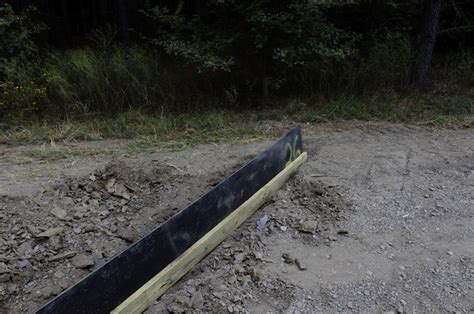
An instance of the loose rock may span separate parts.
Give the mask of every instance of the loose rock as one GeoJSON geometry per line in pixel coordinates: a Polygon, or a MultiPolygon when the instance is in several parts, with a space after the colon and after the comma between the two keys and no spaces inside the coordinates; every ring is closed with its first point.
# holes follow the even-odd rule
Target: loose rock
{"type": "Polygon", "coordinates": [[[65,219],[67,215],[67,211],[63,208],[55,205],[51,210],[51,214],[58,218],[59,219],[65,219]]]}
{"type": "Polygon", "coordinates": [[[302,271],[307,269],[305,265],[297,258],[295,259],[295,263],[298,268],[298,269],[302,271]]]}
{"type": "Polygon", "coordinates": [[[200,291],[196,291],[192,297],[191,299],[191,303],[193,308],[198,309],[202,308],[204,304],[204,299],[200,291]]]}
{"type": "Polygon", "coordinates": [[[307,220],[309,221],[304,221],[300,226],[299,231],[306,233],[315,234],[318,226],[318,222],[314,220],[307,220]]]}
{"type": "Polygon", "coordinates": [[[60,227],[55,227],[57,228],[51,228],[41,233],[36,235],[36,237],[41,238],[48,238],[61,233],[64,231],[64,228],[60,227]]]}
{"type": "Polygon", "coordinates": [[[68,252],[61,253],[49,258],[48,261],[51,262],[52,262],[64,259],[70,258],[76,255],[76,252],[72,251],[68,251],[68,252]]]}

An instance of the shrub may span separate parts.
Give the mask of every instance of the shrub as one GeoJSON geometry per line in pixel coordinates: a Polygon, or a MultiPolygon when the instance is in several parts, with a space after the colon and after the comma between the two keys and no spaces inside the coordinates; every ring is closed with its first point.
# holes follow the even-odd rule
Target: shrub
{"type": "Polygon", "coordinates": [[[443,80],[447,82],[454,82],[463,87],[467,87],[473,89],[474,83],[474,48],[468,49],[464,49],[448,53],[444,58],[436,59],[434,70],[436,78],[439,80],[443,80]]]}
{"type": "Polygon", "coordinates": [[[47,111],[42,108],[46,100],[47,82],[45,78],[33,81],[24,81],[16,82],[8,79],[0,82],[0,114],[5,118],[17,117],[22,118],[27,118],[31,116],[36,116],[47,111]]]}
{"type": "Polygon", "coordinates": [[[44,78],[40,77],[36,77],[36,66],[30,62],[37,54],[37,48],[33,40],[33,35],[37,33],[43,29],[43,25],[38,23],[32,23],[29,18],[34,9],[30,7],[25,11],[17,15],[9,4],[0,5],[0,116],[9,117],[12,115],[26,115],[30,114],[37,109],[45,95],[46,88],[44,78]]]}
{"type": "Polygon", "coordinates": [[[40,23],[35,23],[31,22],[30,15],[36,10],[32,7],[28,7],[28,9],[18,14],[15,13],[9,4],[4,4],[0,6],[0,79],[10,78],[14,77],[23,63],[32,59],[37,54],[37,48],[33,40],[33,36],[44,29],[44,25],[40,23]]]}
{"type": "Polygon", "coordinates": [[[359,42],[356,53],[348,58],[337,60],[324,59],[308,63],[305,67],[291,73],[288,77],[288,93],[297,96],[301,94],[315,96],[333,97],[341,94],[346,95],[359,95],[377,90],[392,89],[400,89],[407,85],[412,55],[410,42],[407,37],[400,34],[389,34],[384,38],[367,38],[359,42]]]}

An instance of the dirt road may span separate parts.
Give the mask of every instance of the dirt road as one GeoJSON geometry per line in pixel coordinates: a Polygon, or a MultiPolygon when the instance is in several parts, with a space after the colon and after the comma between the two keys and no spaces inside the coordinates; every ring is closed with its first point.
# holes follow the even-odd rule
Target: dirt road
{"type": "MultiPolygon", "coordinates": [[[[152,313],[165,311],[292,312],[474,312],[474,130],[440,130],[374,123],[341,129],[334,127],[305,127],[303,135],[309,159],[296,176],[263,208],[212,253],[167,294],[146,311],[152,313]],[[256,221],[266,214],[269,219],[263,232],[257,230],[256,221]]],[[[202,145],[192,149],[121,156],[104,155],[48,161],[23,156],[23,148],[0,147],[0,311],[15,313],[32,311],[165,220],[271,143],[271,139],[215,145],[202,145]]],[[[98,143],[82,143],[84,147],[98,143]]]]}

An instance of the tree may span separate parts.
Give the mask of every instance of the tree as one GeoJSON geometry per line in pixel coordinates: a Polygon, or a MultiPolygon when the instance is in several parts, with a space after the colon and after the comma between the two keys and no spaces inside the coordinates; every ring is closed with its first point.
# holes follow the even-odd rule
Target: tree
{"type": "Polygon", "coordinates": [[[338,5],[330,1],[323,2],[302,0],[295,1],[283,0],[276,1],[266,0],[250,0],[238,1],[223,0],[219,1],[201,1],[197,11],[195,5],[191,6],[182,1],[173,7],[156,6],[146,13],[158,28],[156,35],[150,41],[162,49],[168,54],[180,58],[188,63],[196,66],[200,72],[218,71],[231,72],[245,72],[248,79],[253,77],[260,85],[261,94],[266,97],[273,82],[283,79],[288,71],[319,59],[343,58],[351,52],[352,34],[336,27],[326,19],[325,10],[338,5]]]}
{"type": "Polygon", "coordinates": [[[429,73],[431,66],[434,46],[435,44],[439,26],[439,19],[441,7],[441,0],[424,0],[422,17],[420,30],[419,33],[418,43],[416,49],[415,59],[412,70],[412,76],[411,80],[412,84],[415,88],[427,88],[431,85],[431,81],[429,73]]]}
{"type": "Polygon", "coordinates": [[[0,80],[5,78],[6,74],[15,75],[17,71],[16,68],[33,57],[37,53],[37,48],[33,40],[34,35],[45,29],[43,23],[33,23],[30,17],[35,10],[33,7],[27,7],[22,13],[15,13],[11,5],[4,4],[0,6],[0,80]]]}

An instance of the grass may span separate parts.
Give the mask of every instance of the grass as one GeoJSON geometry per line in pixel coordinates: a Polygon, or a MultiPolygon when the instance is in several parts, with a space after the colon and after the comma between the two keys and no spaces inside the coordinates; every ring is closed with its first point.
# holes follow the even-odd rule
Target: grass
{"type": "Polygon", "coordinates": [[[200,139],[204,141],[216,141],[220,138],[251,134],[255,131],[251,126],[250,121],[236,122],[240,119],[245,119],[242,114],[223,111],[207,112],[199,114],[185,114],[167,117],[146,114],[139,111],[131,111],[112,118],[94,118],[82,120],[50,120],[21,122],[12,127],[8,125],[0,134],[0,143],[9,144],[36,143],[45,141],[62,142],[109,139],[138,139],[149,142],[174,141],[186,142],[191,144],[200,139]]]}
{"type": "Polygon", "coordinates": [[[133,151],[140,151],[158,144],[170,148],[180,148],[207,142],[217,142],[225,140],[264,136],[274,136],[281,133],[281,129],[286,128],[295,123],[314,123],[330,121],[357,120],[369,120],[412,123],[429,126],[473,127],[474,97],[467,93],[462,95],[451,95],[415,94],[401,97],[393,96],[390,100],[386,96],[364,99],[347,97],[329,101],[293,100],[283,105],[244,111],[215,110],[198,113],[191,113],[168,116],[152,115],[137,111],[131,111],[112,117],[95,117],[84,119],[62,120],[22,121],[11,122],[0,127],[0,143],[12,144],[84,141],[108,139],[133,139],[133,145],[126,150],[133,151]],[[274,121],[273,125],[263,126],[263,122],[274,121]]]}

